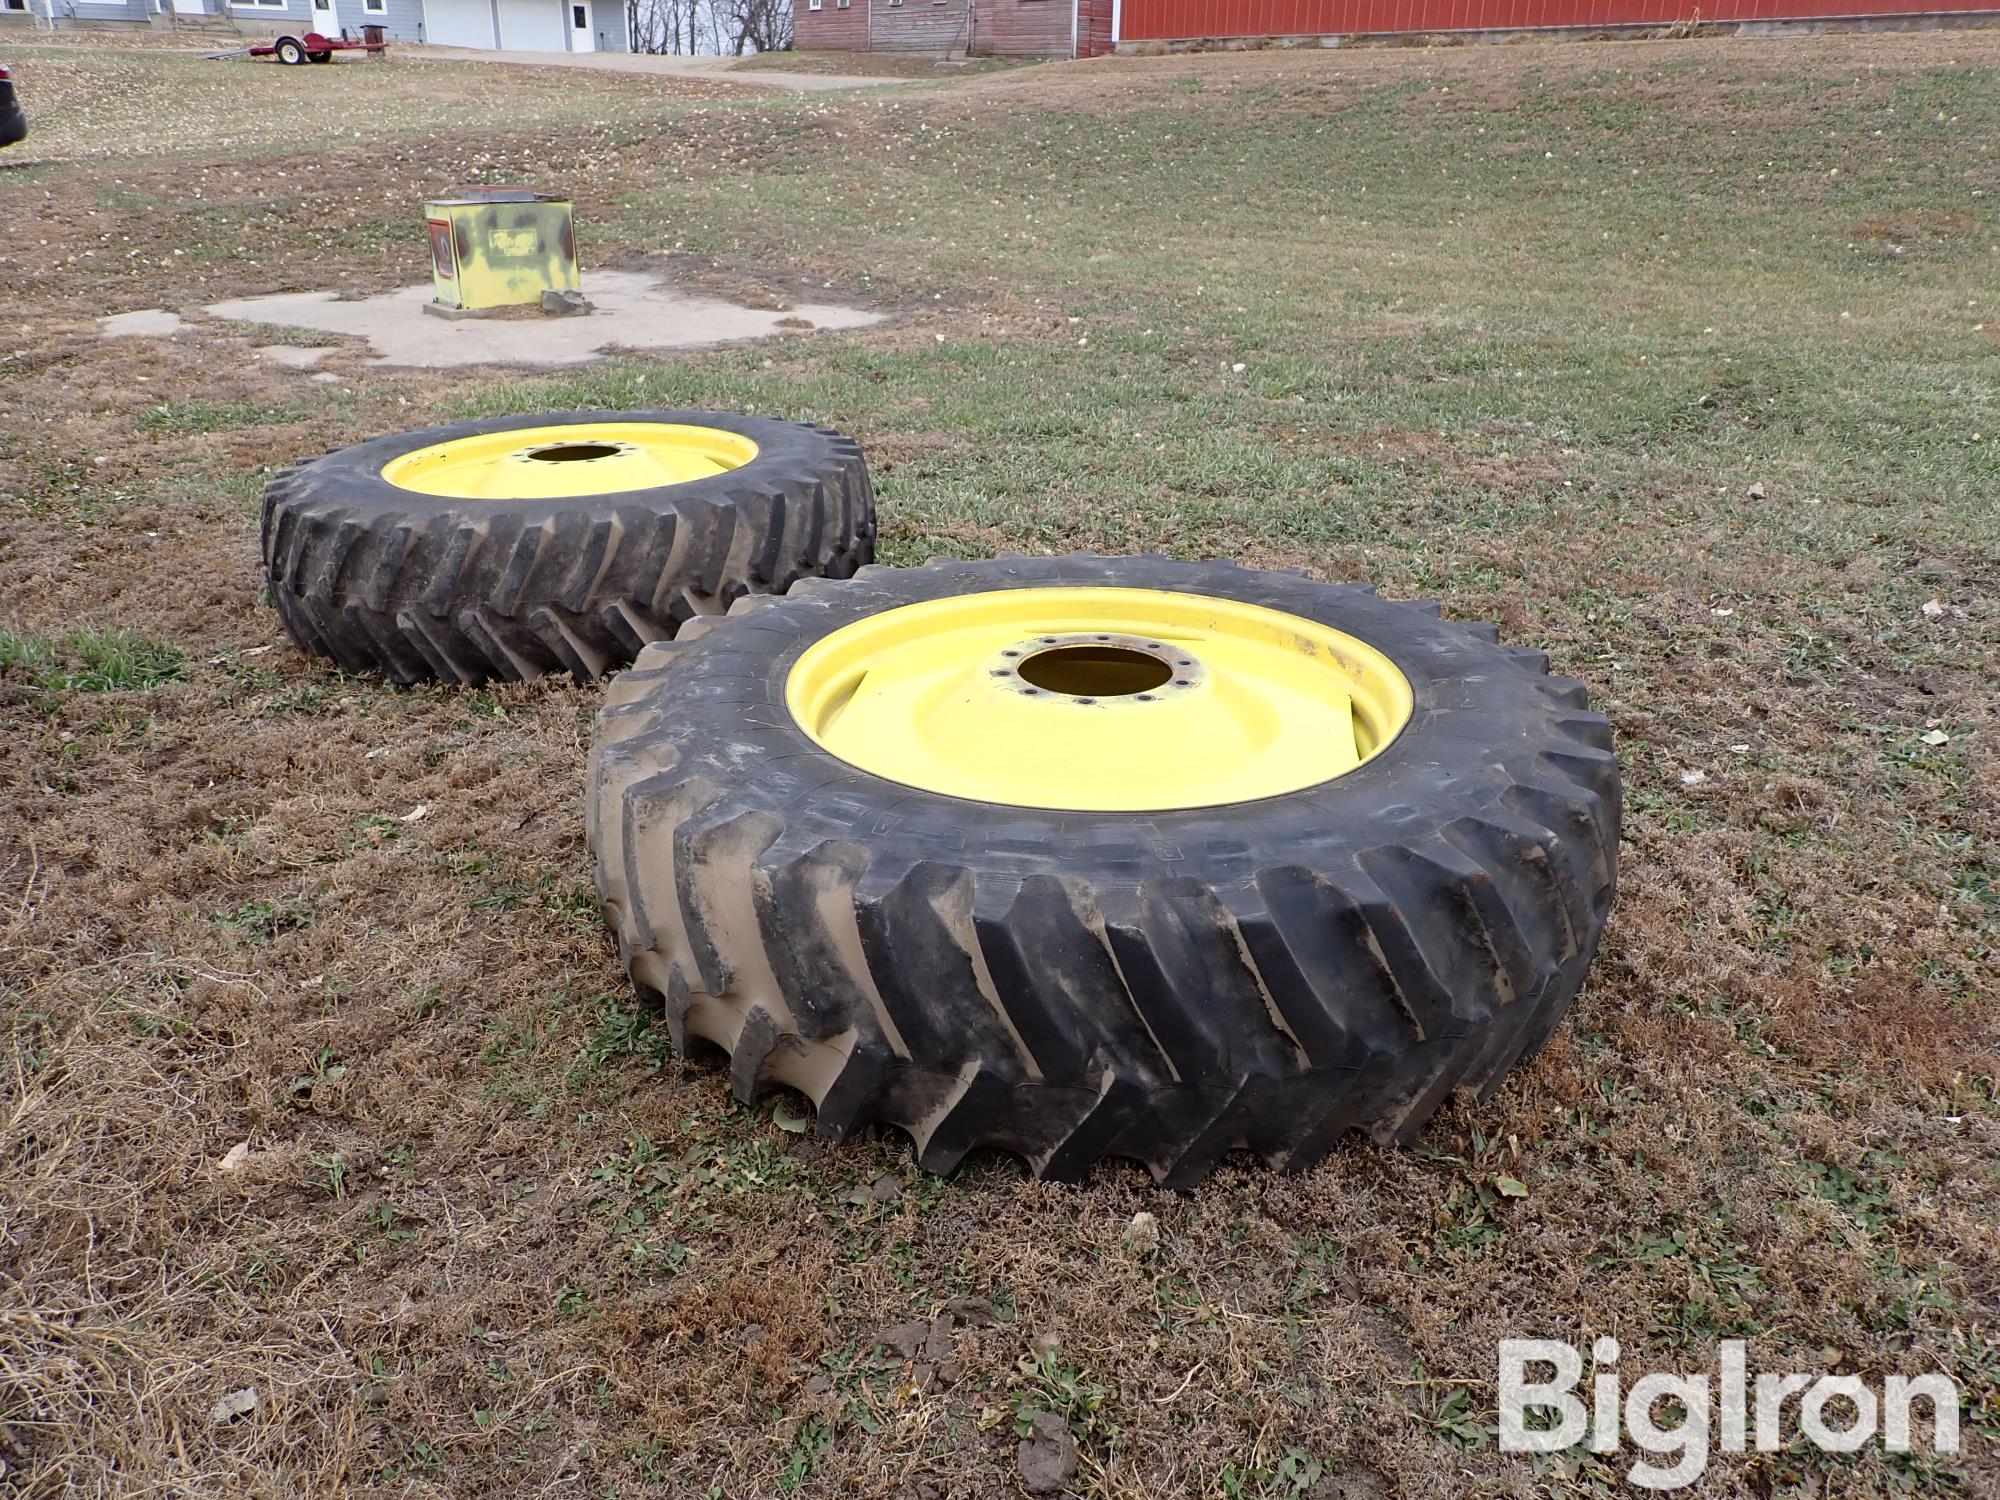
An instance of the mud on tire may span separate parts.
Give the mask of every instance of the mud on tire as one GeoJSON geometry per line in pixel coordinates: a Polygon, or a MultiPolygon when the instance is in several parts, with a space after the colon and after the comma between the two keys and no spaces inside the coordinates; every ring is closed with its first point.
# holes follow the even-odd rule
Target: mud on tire
{"type": "Polygon", "coordinates": [[[669,639],[690,619],[719,614],[744,595],[781,592],[804,576],[845,577],[872,557],[876,521],[871,484],[859,445],[833,431],[761,417],[714,413],[590,411],[500,418],[448,425],[377,439],[290,466],[271,479],[264,493],[261,547],[271,597],[295,642],[353,672],[376,671],[403,685],[436,679],[468,686],[566,671],[581,682],[629,662],[650,642],[669,639]],[[686,424],[736,434],[757,444],[756,457],[726,472],[654,488],[529,500],[492,500],[431,495],[385,480],[384,466],[430,445],[516,429],[575,427],[580,437],[604,423],[686,424]]]}
{"type": "Polygon", "coordinates": [[[845,585],[804,585],[782,600],[744,599],[723,619],[651,648],[611,684],[592,747],[586,810],[600,896],[632,981],[663,1010],[678,1046],[720,1048],[741,1101],[786,1084],[815,1102],[819,1133],[837,1141],[869,1121],[908,1131],[924,1168],[948,1171],[975,1145],[1015,1152],[1041,1177],[1078,1179],[1101,1157],[1136,1158],[1166,1185],[1198,1183],[1226,1152],[1244,1147],[1283,1171],[1310,1167],[1351,1130],[1401,1141],[1458,1088],[1486,1093],[1547,1040],[1581,985],[1613,905],[1621,790],[1608,724],[1539,652],[1501,646],[1492,627],[1444,622],[1434,606],[1389,602],[1365,588],[1210,564],[1078,556],[864,569],[845,585]],[[1066,586],[1166,589],[1237,600],[1304,617],[1372,644],[1408,676],[1416,706],[1397,738],[1359,768],[1299,792],[1225,806],[1147,813],[1054,812],[940,796],[868,774],[822,750],[786,710],[786,675],[805,649],[834,630],[901,605],[982,591],[1066,586]]]}

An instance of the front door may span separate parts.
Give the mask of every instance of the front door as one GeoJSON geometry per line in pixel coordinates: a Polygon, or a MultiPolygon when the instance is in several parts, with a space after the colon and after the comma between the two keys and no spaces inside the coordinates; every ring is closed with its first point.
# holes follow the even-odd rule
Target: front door
{"type": "Polygon", "coordinates": [[[331,39],[338,39],[340,35],[340,24],[337,17],[336,0],[310,0],[309,15],[309,29],[331,39]]]}
{"type": "Polygon", "coordinates": [[[568,7],[570,15],[570,50],[574,52],[591,52],[595,50],[594,38],[590,25],[590,13],[588,0],[569,0],[568,7]]]}

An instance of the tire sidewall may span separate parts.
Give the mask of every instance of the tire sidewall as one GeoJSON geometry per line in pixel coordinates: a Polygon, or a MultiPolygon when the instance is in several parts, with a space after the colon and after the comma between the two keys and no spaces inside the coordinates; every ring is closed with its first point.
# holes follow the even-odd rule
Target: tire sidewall
{"type": "Polygon", "coordinates": [[[622,411],[597,409],[565,413],[501,416],[429,427],[368,440],[312,460],[305,468],[307,483],[296,500],[311,504],[316,492],[337,496],[340,510],[363,520],[386,513],[421,520],[460,515],[476,518],[503,510],[532,524],[585,507],[598,510],[606,506],[664,511],[685,504],[731,505],[764,482],[837,468],[847,459],[832,435],[810,425],[744,414],[662,410],[622,411]],[[520,429],[601,425],[615,422],[705,426],[748,438],[758,444],[757,456],[737,468],[672,485],[571,496],[503,500],[429,494],[396,485],[383,478],[383,470],[396,459],[439,443],[520,429]]]}
{"type": "Polygon", "coordinates": [[[1410,604],[1381,599],[1364,589],[1216,564],[1185,564],[1153,559],[1094,560],[1087,571],[1070,559],[1026,559],[877,573],[763,606],[739,628],[732,620],[695,643],[655,692],[661,722],[652,732],[671,740],[681,754],[713,759],[719,774],[748,763],[763,768],[742,786],[743,802],[786,811],[809,838],[853,836],[852,809],[869,818],[889,806],[899,827],[918,839],[929,829],[939,857],[972,858],[968,830],[984,831],[994,844],[1048,839],[1084,850],[1148,846],[1170,865],[1185,845],[1309,846],[1323,859],[1332,843],[1357,850],[1483,813],[1510,787],[1543,775],[1542,754],[1574,745],[1560,725],[1577,714],[1537,689],[1545,679],[1481,637],[1410,604]],[[1386,655],[1408,679],[1414,699],[1411,717],[1388,746],[1353,771],[1295,791],[1243,802],[1184,809],[1103,812],[1032,808],[976,801],[894,782],[852,765],[821,746],[794,720],[785,701],[788,678],[803,652],[832,632],[890,608],[979,592],[1052,587],[1149,587],[1224,598],[1279,610],[1352,635],[1386,655]]]}

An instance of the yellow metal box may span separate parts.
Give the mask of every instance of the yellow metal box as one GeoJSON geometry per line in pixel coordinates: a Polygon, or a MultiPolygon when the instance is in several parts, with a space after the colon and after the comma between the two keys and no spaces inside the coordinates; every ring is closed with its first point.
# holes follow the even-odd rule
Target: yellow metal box
{"type": "Polygon", "coordinates": [[[463,188],[425,205],[432,259],[436,302],[445,307],[471,310],[540,303],[544,292],[580,291],[570,202],[522,187],[463,188]]]}

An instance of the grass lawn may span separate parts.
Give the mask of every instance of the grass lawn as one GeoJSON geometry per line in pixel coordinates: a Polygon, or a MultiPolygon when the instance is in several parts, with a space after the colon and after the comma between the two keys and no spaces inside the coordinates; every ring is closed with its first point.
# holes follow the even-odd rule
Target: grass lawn
{"type": "Polygon", "coordinates": [[[0,1462],[21,1494],[971,1496],[1013,1493],[1024,1424],[1053,1411],[1080,1444],[1073,1494],[1369,1500],[1616,1493],[1635,1454],[1496,1452],[1495,1341],[1617,1335],[1625,1370],[1714,1371],[1721,1339],[1748,1339],[1751,1369],[1954,1375],[1964,1394],[1962,1453],[1718,1455],[1704,1494],[1992,1494],[2000,1483],[2000,764],[2000,32],[1104,60],[837,95],[777,96],[724,83],[424,61],[297,71],[109,48],[11,48],[33,135],[0,178],[13,243],[0,424],[0,1462]],[[737,1109],[718,1070],[682,1067],[629,991],[596,913],[577,809],[596,688],[395,691],[298,653],[259,594],[257,491],[271,468],[329,445],[463,415],[592,405],[746,408],[840,425],[870,450],[888,560],[1078,549],[1231,557],[1438,599],[1582,677],[1617,728],[1627,796],[1621,901],[1591,982],[1548,1051],[1485,1105],[1454,1101],[1411,1150],[1353,1144],[1304,1177],[1234,1162],[1184,1196],[1116,1164],[1081,1189],[1037,1185],[999,1156],[926,1177],[897,1137],[823,1147],[785,1109],[737,1109]],[[671,266],[700,285],[884,307],[882,327],[563,373],[365,374],[337,350],[326,382],[257,361],[257,329],[199,324],[169,340],[97,340],[95,315],[288,289],[372,291],[423,279],[422,194],[457,182],[525,180],[574,195],[586,267],[671,266]],[[907,1325],[941,1318],[948,1348],[905,1354],[907,1325]],[[1158,1217],[1157,1251],[1124,1244],[1139,1211],[1158,1217]]]}
{"type": "Polygon", "coordinates": [[[957,58],[948,61],[932,53],[821,51],[809,49],[753,54],[735,63],[731,71],[747,72],[770,71],[884,77],[930,78],[970,76],[1024,66],[1020,61],[990,58],[957,58]]]}

